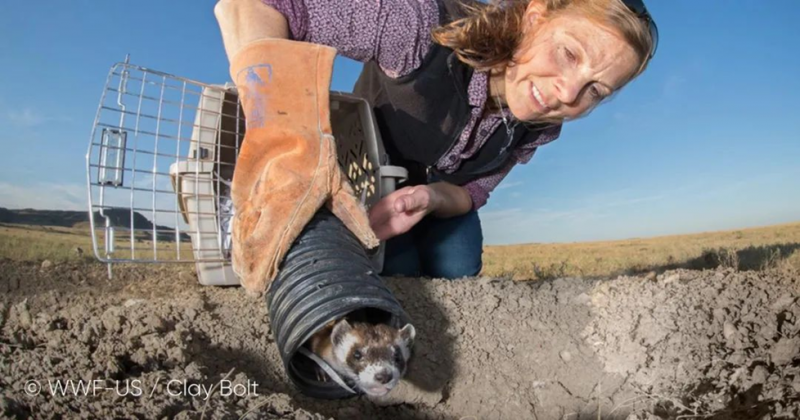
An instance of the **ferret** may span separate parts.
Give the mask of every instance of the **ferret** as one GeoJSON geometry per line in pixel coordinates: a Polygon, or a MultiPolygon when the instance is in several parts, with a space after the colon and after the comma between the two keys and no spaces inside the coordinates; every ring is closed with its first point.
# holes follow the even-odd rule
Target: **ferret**
{"type": "MultiPolygon", "coordinates": [[[[353,383],[358,389],[371,396],[383,396],[393,389],[405,373],[415,335],[415,329],[412,324],[407,324],[399,330],[384,324],[373,324],[358,322],[351,323],[344,319],[329,323],[310,338],[310,350],[330,365],[346,382],[353,383]]],[[[320,373],[321,378],[327,376],[320,373]]]]}

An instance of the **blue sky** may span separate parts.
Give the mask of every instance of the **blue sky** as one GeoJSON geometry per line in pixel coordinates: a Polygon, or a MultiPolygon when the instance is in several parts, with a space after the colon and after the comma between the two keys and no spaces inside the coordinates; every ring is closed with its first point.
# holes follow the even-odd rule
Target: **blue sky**
{"type": "MultiPolygon", "coordinates": [[[[584,119],[566,124],[560,139],[540,149],[528,165],[516,167],[481,211],[486,243],[564,242],[613,239],[750,227],[800,220],[800,76],[800,56],[797,43],[800,38],[800,3],[792,0],[738,1],[648,0],[648,6],[660,25],[661,41],[657,56],[648,71],[611,101],[584,119]]],[[[85,155],[99,98],[110,66],[130,53],[134,64],[209,83],[229,81],[228,66],[213,13],[214,1],[123,1],[75,0],[67,1],[4,1],[0,8],[0,207],[86,210],[85,155]]],[[[350,91],[360,69],[360,63],[337,58],[332,89],[350,91]]]]}

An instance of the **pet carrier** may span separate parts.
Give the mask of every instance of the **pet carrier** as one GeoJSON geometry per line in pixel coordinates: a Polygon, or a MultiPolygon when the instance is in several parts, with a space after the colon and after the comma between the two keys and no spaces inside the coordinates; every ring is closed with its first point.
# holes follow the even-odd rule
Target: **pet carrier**
{"type": "MultiPolygon", "coordinates": [[[[233,211],[230,198],[230,186],[240,145],[245,135],[244,117],[234,87],[207,84],[130,64],[127,59],[111,68],[102,94],[93,127],[87,154],[87,182],[90,220],[94,253],[98,259],[109,264],[124,262],[166,263],[171,262],[194,263],[200,283],[206,285],[238,285],[239,281],[232,269],[230,261],[231,242],[230,223],[233,211]]],[[[355,191],[368,208],[394,189],[407,175],[406,169],[389,165],[371,108],[366,100],[345,93],[331,92],[330,99],[332,129],[337,142],[339,163],[350,180],[355,191]]],[[[383,263],[383,245],[369,256],[373,267],[379,273],[383,263]]]]}

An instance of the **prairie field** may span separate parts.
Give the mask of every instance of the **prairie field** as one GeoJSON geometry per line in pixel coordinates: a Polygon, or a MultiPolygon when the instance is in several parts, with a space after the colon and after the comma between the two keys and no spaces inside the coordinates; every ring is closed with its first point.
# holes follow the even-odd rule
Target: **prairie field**
{"type": "Polygon", "coordinates": [[[679,268],[698,269],[715,268],[719,266],[742,270],[759,270],[769,268],[800,268],[800,222],[772,226],[737,230],[610,241],[552,244],[531,244],[485,247],[482,274],[493,277],[510,277],[516,280],[539,279],[551,279],[563,277],[612,277],[617,275],[656,272],[679,268]]]}
{"type": "MultiPolygon", "coordinates": [[[[6,224],[0,223],[0,257],[20,261],[49,260],[53,262],[79,261],[85,259],[94,260],[93,246],[88,225],[84,227],[71,227],[6,224]]],[[[176,242],[159,241],[154,252],[152,241],[134,237],[133,242],[135,248],[134,259],[141,260],[178,260],[179,253],[182,261],[192,261],[192,251],[190,242],[180,242],[180,254],[176,242]]],[[[130,250],[131,238],[124,235],[117,235],[115,242],[115,250],[113,257],[119,259],[130,259],[132,254],[130,250]]],[[[104,235],[102,229],[98,229],[97,244],[98,249],[102,256],[104,250],[104,235]]]]}
{"type": "MultiPolygon", "coordinates": [[[[800,269],[800,222],[748,229],[612,241],[594,242],[485,246],[482,275],[520,280],[539,280],[566,277],[610,277],[622,274],[657,272],[678,268],[697,269],[723,267],[748,270],[789,266],[800,269]]],[[[0,224],[0,257],[19,261],[48,260],[62,262],[94,258],[88,226],[69,228],[64,227],[0,224]]],[[[154,253],[151,241],[134,238],[135,259],[177,260],[177,243],[160,241],[154,253]]],[[[116,237],[114,258],[130,259],[130,238],[116,237]]],[[[192,258],[191,243],[181,242],[180,259],[186,261],[192,258]]],[[[98,239],[98,250],[103,251],[103,236],[101,230],[98,239]]]]}

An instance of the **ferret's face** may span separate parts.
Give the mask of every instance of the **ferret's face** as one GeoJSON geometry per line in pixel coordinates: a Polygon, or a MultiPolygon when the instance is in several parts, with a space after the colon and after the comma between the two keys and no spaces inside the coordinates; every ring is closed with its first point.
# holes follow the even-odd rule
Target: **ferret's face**
{"type": "Polygon", "coordinates": [[[415,329],[410,323],[398,330],[383,324],[374,325],[358,323],[351,325],[343,319],[334,328],[332,334],[333,351],[339,365],[341,372],[355,382],[358,387],[368,395],[381,396],[386,394],[395,387],[405,372],[410,353],[410,349],[415,335],[415,329]]]}

